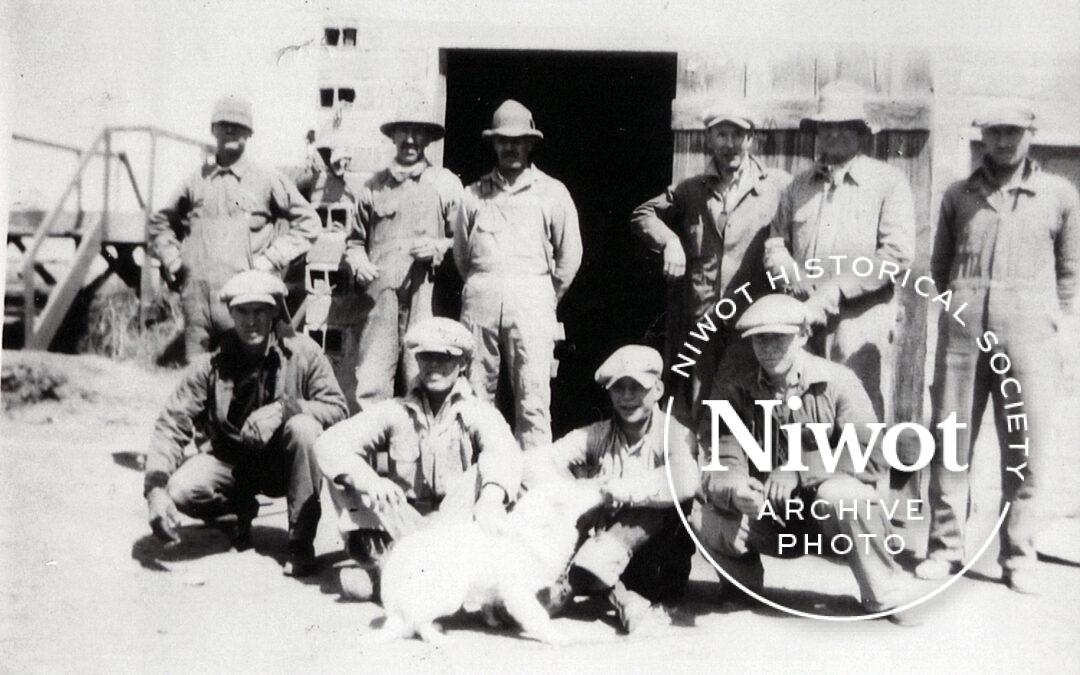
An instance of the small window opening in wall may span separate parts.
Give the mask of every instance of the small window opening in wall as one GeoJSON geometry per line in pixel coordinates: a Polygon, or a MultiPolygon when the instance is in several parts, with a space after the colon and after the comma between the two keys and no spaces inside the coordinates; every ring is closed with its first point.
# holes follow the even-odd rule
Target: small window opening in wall
{"type": "Polygon", "coordinates": [[[338,101],[342,103],[347,103],[352,104],[355,100],[355,90],[352,88],[338,88],[338,101]]]}
{"type": "MultiPolygon", "coordinates": [[[[324,39],[327,46],[338,46],[340,31],[336,28],[326,28],[324,32],[326,37],[324,39]]],[[[354,42],[355,40],[355,34],[354,36],[354,42]]]]}
{"type": "Polygon", "coordinates": [[[353,28],[345,28],[342,32],[342,46],[349,47],[355,47],[357,43],[357,29],[353,28]]]}
{"type": "Polygon", "coordinates": [[[320,107],[329,108],[333,107],[334,101],[334,90],[331,88],[320,88],[320,107]]]}

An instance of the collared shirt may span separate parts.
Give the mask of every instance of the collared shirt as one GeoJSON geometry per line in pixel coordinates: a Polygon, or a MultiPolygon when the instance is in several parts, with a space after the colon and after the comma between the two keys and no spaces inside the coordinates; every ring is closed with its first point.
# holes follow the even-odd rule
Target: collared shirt
{"type": "Polygon", "coordinates": [[[454,260],[463,279],[474,273],[491,273],[509,276],[550,276],[557,298],[561,298],[572,282],[580,266],[583,252],[577,210],[566,187],[534,166],[529,166],[511,187],[496,169],[468,187],[454,225],[454,260]]]}
{"type": "MultiPolygon", "coordinates": [[[[748,155],[744,160],[737,179],[725,189],[721,188],[721,177],[714,161],[710,161],[705,173],[689,178],[670,188],[663,194],[637,207],[632,216],[632,226],[636,234],[655,250],[661,250],[670,241],[677,238],[681,241],[687,258],[687,269],[683,302],[690,317],[697,318],[709,311],[722,297],[732,297],[738,287],[749,282],[748,293],[757,298],[766,291],[767,284],[762,263],[767,227],[774,217],[783,191],[791,180],[790,175],[779,169],[765,168],[757,158],[748,155]]],[[[743,299],[736,304],[742,311],[749,304],[743,299]]]]}
{"type": "Polygon", "coordinates": [[[242,157],[229,167],[206,165],[187,179],[173,197],[150,220],[147,227],[152,251],[160,260],[168,262],[180,254],[181,242],[196,229],[198,223],[243,219],[247,243],[251,256],[263,255],[279,269],[307,251],[321,230],[321,224],[313,208],[301,195],[295,185],[276,170],[264,168],[242,157]],[[276,226],[277,219],[289,220],[289,229],[280,235],[276,226]]]}
{"type": "MultiPolygon", "coordinates": [[[[665,416],[662,410],[654,406],[643,437],[633,444],[629,443],[614,418],[598,422],[571,432],[547,448],[538,448],[532,452],[547,456],[556,469],[569,469],[579,478],[623,479],[628,482],[632,506],[669,506],[674,502],[665,467],[665,416]]],[[[668,445],[675,495],[680,502],[692,498],[699,484],[699,474],[696,462],[697,446],[695,435],[672,417],[668,431],[668,445]]]]}
{"type": "Polygon", "coordinates": [[[317,457],[323,473],[330,477],[345,474],[370,473],[371,469],[361,465],[370,465],[378,452],[388,452],[391,463],[391,476],[405,488],[407,496],[424,502],[435,502],[445,496],[448,488],[473,464],[478,465],[481,484],[493,483],[504,489],[510,499],[515,498],[520,486],[522,467],[521,451],[506,422],[495,408],[476,397],[466,378],[462,377],[456,383],[437,414],[431,411],[426,394],[421,389],[414,389],[406,396],[379,402],[327,431],[317,446],[317,457]]]}
{"type": "Polygon", "coordinates": [[[345,399],[329,362],[317,344],[305,336],[293,334],[288,326],[278,326],[262,359],[252,363],[243,359],[235,332],[225,332],[220,349],[211,354],[202,355],[188,367],[183,379],[166,404],[154,427],[146,462],[147,482],[153,473],[167,478],[183,460],[184,450],[194,437],[196,430],[202,431],[209,440],[211,451],[228,462],[239,458],[239,428],[247,414],[237,414],[231,422],[229,413],[236,399],[238,383],[254,375],[256,386],[247,388],[248,401],[237,403],[243,407],[257,407],[276,401],[282,401],[286,413],[299,412],[313,416],[325,428],[344,419],[348,413],[345,399]]]}
{"type": "MultiPolygon", "coordinates": [[[[814,434],[806,425],[810,423],[826,423],[829,445],[834,449],[846,424],[853,424],[861,449],[866,448],[872,433],[867,425],[878,421],[868,395],[854,372],[844,366],[807,353],[802,355],[803,360],[796,385],[786,393],[788,397],[797,395],[802,405],[793,410],[785,397],[781,405],[773,410],[771,423],[774,471],[787,457],[788,442],[782,424],[802,424],[801,443],[804,463],[810,469],[799,472],[803,486],[814,486],[833,475],[826,471],[814,434]]],[[[759,367],[741,376],[731,387],[730,404],[763,449],[766,439],[766,419],[756,401],[776,399],[776,393],[759,367]]],[[[746,453],[730,429],[718,418],[719,430],[718,456],[721,464],[730,467],[729,471],[762,479],[767,475],[749,464],[746,453]]],[[[837,472],[849,474],[866,483],[874,484],[888,471],[880,449],[880,434],[866,470],[858,473],[848,452],[844,453],[836,468],[837,472]]],[[[711,447],[712,420],[704,419],[699,435],[703,447],[711,447]]]]}
{"type": "Polygon", "coordinates": [[[952,289],[954,308],[967,301],[973,318],[986,306],[986,316],[971,330],[998,329],[1011,333],[1010,337],[1049,335],[1063,315],[1075,319],[1080,312],[1078,289],[1080,266],[1080,200],[1076,189],[1065,178],[1042,171],[1037,162],[1028,159],[1007,185],[998,186],[989,169],[983,164],[966,179],[952,184],[943,197],[930,270],[938,289],[952,289]]]}
{"type": "Polygon", "coordinates": [[[916,230],[913,198],[907,179],[899,170],[880,161],[860,154],[839,167],[816,166],[797,175],[785,192],[771,227],[770,236],[782,237],[793,258],[802,266],[810,259],[820,259],[826,274],[809,285],[815,288],[827,283],[837,284],[841,298],[850,301],[891,287],[889,277],[877,273],[883,261],[894,263],[903,270],[911,263],[915,252],[916,230]],[[858,275],[851,273],[851,263],[860,256],[875,261],[874,274],[858,275]],[[840,275],[835,274],[836,264],[828,256],[843,256],[840,275]]]}
{"type": "Polygon", "coordinates": [[[430,238],[443,242],[443,246],[428,266],[439,264],[451,243],[451,221],[459,206],[463,189],[460,180],[448,169],[433,166],[425,159],[410,167],[393,165],[378,172],[365,182],[357,197],[356,218],[348,235],[346,257],[352,262],[361,254],[366,255],[380,270],[379,278],[372,284],[376,289],[401,287],[414,263],[410,250],[419,238],[430,238]]]}

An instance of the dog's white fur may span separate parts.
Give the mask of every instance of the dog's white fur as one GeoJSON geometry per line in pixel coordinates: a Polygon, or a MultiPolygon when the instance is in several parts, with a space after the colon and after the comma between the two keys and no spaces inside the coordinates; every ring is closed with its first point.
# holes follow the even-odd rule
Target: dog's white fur
{"type": "Polygon", "coordinates": [[[387,617],[381,632],[382,639],[418,635],[427,642],[445,639],[433,621],[454,614],[465,605],[500,606],[532,637],[551,644],[564,642],[536,595],[541,589],[552,586],[565,570],[575,550],[579,534],[576,523],[583,514],[603,502],[599,485],[592,481],[557,481],[547,481],[528,490],[518,501],[498,532],[487,532],[473,521],[440,522],[402,538],[388,555],[382,571],[381,594],[387,617]]]}

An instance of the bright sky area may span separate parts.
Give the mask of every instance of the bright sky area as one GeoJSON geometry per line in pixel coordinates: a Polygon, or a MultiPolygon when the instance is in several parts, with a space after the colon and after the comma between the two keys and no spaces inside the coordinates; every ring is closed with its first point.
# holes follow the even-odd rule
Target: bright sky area
{"type": "MultiPolygon", "coordinates": [[[[420,18],[448,22],[482,22],[500,30],[515,30],[538,23],[604,32],[612,30],[670,35],[671,49],[692,25],[696,39],[713,34],[761,42],[773,34],[784,41],[857,41],[949,46],[958,44],[1036,51],[1076,51],[1080,4],[1072,0],[953,2],[896,2],[741,0],[735,2],[662,0],[577,2],[568,0],[401,2],[386,1],[332,2],[222,0],[34,2],[11,0],[0,3],[8,39],[0,54],[8,82],[0,87],[0,120],[6,119],[10,131],[85,147],[104,125],[147,124],[208,140],[208,116],[214,100],[227,91],[242,94],[254,103],[256,132],[250,149],[253,158],[278,165],[297,163],[304,153],[303,133],[314,124],[318,49],[300,50],[277,60],[277,49],[316,39],[324,16],[334,15],[405,20],[420,18]]],[[[0,175],[12,179],[8,189],[0,191],[0,200],[34,202],[50,207],[75,164],[35,150],[15,146],[0,161],[0,175]]],[[[157,180],[159,199],[196,165],[197,155],[185,150],[163,153],[157,180]]],[[[142,151],[131,146],[133,160],[142,151]]]]}

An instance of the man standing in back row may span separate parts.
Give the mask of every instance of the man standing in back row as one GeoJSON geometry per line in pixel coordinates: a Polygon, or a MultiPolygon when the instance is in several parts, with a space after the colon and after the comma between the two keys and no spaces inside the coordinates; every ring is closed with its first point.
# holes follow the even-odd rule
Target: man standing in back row
{"type": "Polygon", "coordinates": [[[185,323],[184,338],[187,359],[213,349],[221,335],[233,326],[228,309],[217,297],[225,282],[238,272],[255,268],[281,277],[292,260],[306,253],[321,230],[317,214],[291,181],[278,171],[255,164],[245,157],[246,144],[253,131],[251,103],[230,95],[215,102],[210,129],[217,143],[215,164],[206,165],[186,180],[177,193],[148,221],[149,252],[160,260],[166,274],[180,290],[185,323]]]}
{"type": "MultiPolygon", "coordinates": [[[[1023,104],[1001,103],[974,123],[981,129],[986,152],[982,165],[967,178],[953,184],[943,197],[930,269],[939,292],[952,291],[954,306],[967,305],[970,309],[963,325],[946,313],[941,317],[932,395],[934,424],[954,413],[962,424],[958,444],[958,463],[968,465],[988,398],[992,395],[1001,457],[1003,500],[1012,504],[1001,534],[1000,560],[1005,581],[1015,592],[1040,593],[1034,538],[1042,521],[1041,484],[1048,476],[1047,455],[1053,443],[1053,418],[1063,357],[1075,358],[1080,315],[1077,292],[1080,269],[1080,199],[1075,188],[1064,178],[1043,171],[1028,154],[1035,128],[1035,114],[1023,104]]],[[[964,536],[970,504],[969,472],[946,470],[940,452],[931,465],[929,494],[932,512],[927,558],[915,569],[918,577],[940,580],[959,571],[965,555],[964,536]]]]}
{"type": "Polygon", "coordinates": [[[704,173],[685,180],[636,208],[631,222],[635,233],[654,249],[663,251],[663,274],[669,281],[666,363],[673,363],[674,353],[700,318],[710,314],[718,329],[698,359],[690,383],[674,381],[670,390],[675,399],[675,415],[687,420],[695,419],[699,402],[710,394],[709,388],[719,361],[726,373],[754,363],[750,347],[734,329],[735,321],[750,304],[743,292],[756,299],[768,291],[762,263],[764,243],[784,189],[792,177],[781,169],[768,168],[756,157],[750,154],[755,126],[750,113],[729,102],[708,111],[703,117],[710,159],[704,173]],[[720,320],[713,309],[722,298],[729,298],[736,303],[736,312],[726,320],[720,320]]]}
{"type": "Polygon", "coordinates": [[[818,112],[802,120],[801,127],[814,131],[817,161],[814,167],[796,176],[784,194],[765,249],[765,266],[771,278],[804,303],[813,332],[808,346],[814,353],[853,369],[870,396],[877,418],[891,424],[894,359],[893,343],[898,301],[891,281],[879,271],[887,268],[901,274],[913,259],[916,241],[913,199],[907,179],[899,170],[864,154],[862,148],[876,128],[868,121],[863,90],[853,83],[833,82],[822,89],[818,112]],[[874,274],[861,276],[851,273],[853,260],[865,257],[874,261],[874,274]],[[806,278],[807,260],[818,259],[827,273],[814,281],[806,278]],[[839,256],[837,264],[829,256],[839,256]]]}
{"type": "Polygon", "coordinates": [[[395,395],[395,377],[401,363],[405,381],[402,388],[408,391],[418,373],[415,357],[404,349],[404,336],[410,327],[433,316],[434,272],[451,247],[451,220],[461,202],[462,184],[450,170],[432,165],[424,154],[428,144],[444,137],[445,129],[422,110],[400,113],[379,128],[393,142],[396,150],[392,163],[365,182],[357,197],[356,219],[347,238],[346,261],[362,291],[367,316],[359,337],[356,398],[362,409],[395,395]]]}
{"type": "Polygon", "coordinates": [[[543,134],[536,128],[531,112],[517,101],[507,100],[494,112],[492,128],[484,131],[483,138],[491,140],[498,161],[495,169],[467,188],[454,228],[454,260],[464,283],[461,321],[476,336],[478,353],[472,370],[476,394],[490,401],[494,399],[503,357],[510,367],[515,404],[514,433],[524,449],[551,443],[550,390],[558,325],[555,308],[569,287],[581,264],[582,249],[577,210],[564,184],[534,167],[528,156],[543,134]]]}

